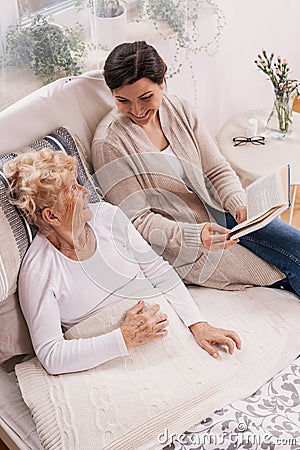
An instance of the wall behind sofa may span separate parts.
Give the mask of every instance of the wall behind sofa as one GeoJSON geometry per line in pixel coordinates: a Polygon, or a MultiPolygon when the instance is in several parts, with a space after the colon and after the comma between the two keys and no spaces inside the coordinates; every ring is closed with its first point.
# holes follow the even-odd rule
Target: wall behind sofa
{"type": "MultiPolygon", "coordinates": [[[[300,38],[300,28],[298,23],[300,15],[300,0],[286,0],[282,2],[278,0],[215,0],[224,12],[226,24],[221,33],[218,50],[214,56],[210,56],[203,51],[192,56],[194,80],[185,53],[181,50],[180,57],[183,64],[180,73],[168,80],[168,88],[170,92],[176,92],[192,101],[205,121],[210,131],[214,135],[230,116],[240,111],[259,108],[271,108],[273,95],[272,86],[263,73],[256,69],[254,61],[258,52],[263,48],[285,57],[289,62],[292,69],[294,78],[300,78],[300,54],[298,50],[300,38]]],[[[154,44],[171,67],[174,57],[174,41],[155,38],[154,44]]],[[[1,16],[0,23],[3,32],[4,23],[16,12],[6,8],[9,3],[10,7],[16,2],[11,0],[0,0],[1,16]]],[[[201,36],[212,36],[215,31],[216,21],[212,16],[200,22],[201,36]]],[[[27,73],[20,72],[17,68],[10,76],[20,87],[20,95],[24,95],[28,92],[25,84],[27,77],[27,73]]],[[[10,102],[12,93],[8,81],[0,73],[0,103],[5,96],[10,102]]],[[[39,84],[30,80],[28,90],[36,89],[39,84]]],[[[86,70],[96,68],[87,66],[86,70]]],[[[139,39],[145,38],[140,34],[139,39]]],[[[98,57],[94,55],[94,61],[98,57]]],[[[128,5],[133,1],[129,0],[128,5]]]]}
{"type": "MultiPolygon", "coordinates": [[[[300,78],[300,29],[299,25],[300,9],[300,0],[286,0],[282,2],[278,0],[219,0],[219,4],[225,14],[226,24],[222,32],[218,53],[211,57],[204,53],[200,53],[193,58],[193,64],[196,77],[197,92],[195,92],[188,63],[184,67],[179,75],[169,81],[169,91],[175,91],[195,102],[199,112],[203,117],[211,133],[215,134],[230,116],[240,111],[261,108],[267,109],[271,108],[273,100],[273,92],[271,83],[262,72],[257,69],[253,61],[262,48],[286,58],[290,63],[293,78],[300,78]]],[[[172,61],[172,49],[169,43],[161,42],[158,47],[170,65],[172,61]]]]}

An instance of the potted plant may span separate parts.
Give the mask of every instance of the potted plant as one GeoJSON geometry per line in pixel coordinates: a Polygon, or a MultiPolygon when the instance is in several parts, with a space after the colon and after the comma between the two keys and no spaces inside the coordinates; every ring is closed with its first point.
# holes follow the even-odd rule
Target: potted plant
{"type": "Polygon", "coordinates": [[[273,52],[268,56],[267,52],[264,48],[261,54],[258,54],[258,58],[254,61],[258,69],[262,70],[265,73],[272,84],[274,89],[274,104],[266,125],[266,133],[271,137],[279,139],[285,138],[292,130],[292,125],[293,119],[292,114],[293,94],[299,95],[300,84],[298,80],[291,77],[291,70],[287,60],[278,56],[276,58],[273,52]]]}
{"type": "Polygon", "coordinates": [[[191,55],[203,51],[210,55],[214,55],[218,49],[219,39],[223,28],[225,24],[225,18],[222,10],[217,4],[215,0],[190,0],[185,2],[181,0],[142,0],[142,9],[144,16],[151,20],[158,31],[160,31],[160,23],[164,23],[168,25],[171,30],[172,34],[170,38],[175,40],[175,54],[173,58],[174,64],[169,71],[170,77],[179,72],[182,64],[179,62],[179,55],[183,50],[185,53],[184,58],[180,58],[189,61],[192,70],[191,55]],[[211,37],[205,42],[202,41],[206,38],[201,37],[201,19],[213,14],[216,19],[216,23],[215,30],[211,37]]]}
{"type": "Polygon", "coordinates": [[[81,31],[81,27],[78,23],[77,29],[65,28],[51,22],[44,16],[38,14],[33,17],[31,23],[27,26],[22,26],[20,22],[15,25],[11,25],[8,29],[6,35],[5,58],[4,56],[5,65],[9,65],[17,67],[28,67],[33,70],[34,74],[40,77],[45,84],[63,76],[79,75],[82,69],[81,64],[87,55],[86,44],[80,39],[81,31]]]}
{"type": "Polygon", "coordinates": [[[105,50],[109,50],[126,39],[126,24],[127,20],[125,3],[123,3],[119,0],[75,0],[75,6],[79,9],[88,8],[90,15],[91,38],[93,43],[105,50]]]}

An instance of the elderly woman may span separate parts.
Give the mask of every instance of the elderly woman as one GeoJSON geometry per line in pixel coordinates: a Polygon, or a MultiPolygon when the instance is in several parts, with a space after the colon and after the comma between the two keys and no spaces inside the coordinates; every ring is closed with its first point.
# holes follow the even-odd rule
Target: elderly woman
{"type": "Polygon", "coordinates": [[[224,346],[232,353],[235,346],[240,348],[240,340],[235,332],[213,327],[204,321],[199,310],[185,287],[169,264],[155,253],[118,208],[105,202],[88,205],[89,191],[76,182],[76,159],[61,152],[44,149],[39,152],[24,153],[4,165],[4,172],[10,184],[12,200],[23,212],[29,223],[38,226],[38,232],[28,250],[22,264],[19,276],[18,287],[20,304],[26,320],[36,354],[44,367],[51,375],[89,369],[114,358],[126,355],[130,347],[160,339],[167,335],[168,319],[156,304],[146,309],[144,299],[164,294],[186,326],[191,330],[198,344],[213,356],[218,357],[219,345],[224,346]],[[97,312],[128,297],[137,299],[136,305],[128,311],[120,327],[109,333],[96,337],[77,340],[65,340],[62,331],[97,312]]]}
{"type": "Polygon", "coordinates": [[[245,193],[237,176],[221,154],[192,107],[187,101],[165,92],[166,64],[154,48],[142,41],[118,45],[108,56],[104,66],[104,78],[114,97],[117,108],[97,126],[92,147],[92,159],[98,182],[106,199],[122,208],[136,228],[158,253],[170,262],[185,282],[229,290],[241,289],[251,285],[283,287],[293,290],[300,296],[300,231],[277,219],[265,227],[234,241],[229,240],[229,229],[246,219],[245,193]]]}

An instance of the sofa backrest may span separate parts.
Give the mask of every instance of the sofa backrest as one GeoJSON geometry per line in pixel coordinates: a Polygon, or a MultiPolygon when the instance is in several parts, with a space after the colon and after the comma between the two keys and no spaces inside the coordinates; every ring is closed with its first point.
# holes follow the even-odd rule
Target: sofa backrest
{"type": "Polygon", "coordinates": [[[107,112],[113,108],[114,104],[113,98],[106,85],[100,70],[96,70],[79,76],[61,78],[39,89],[0,112],[0,155],[15,151],[33,142],[58,127],[65,126],[75,138],[79,139],[82,145],[89,164],[90,162],[90,146],[97,124],[107,112]]]}

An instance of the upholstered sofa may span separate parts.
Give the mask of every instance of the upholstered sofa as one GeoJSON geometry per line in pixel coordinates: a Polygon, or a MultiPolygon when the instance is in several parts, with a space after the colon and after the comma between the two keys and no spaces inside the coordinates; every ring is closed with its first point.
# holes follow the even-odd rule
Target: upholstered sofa
{"type": "MultiPolygon", "coordinates": [[[[221,362],[213,361],[220,372],[227,367],[241,364],[241,372],[230,372],[226,384],[218,383],[208,386],[199,411],[189,398],[190,409],[184,404],[176,405],[176,393],[173,407],[177,417],[175,421],[171,418],[164,422],[165,412],[146,411],[147,420],[139,424],[126,423],[117,436],[96,447],[87,438],[85,447],[75,442],[73,448],[43,441],[43,434],[39,426],[34,408],[28,409],[22,398],[14,373],[14,365],[30,357],[33,353],[28,331],[18,304],[17,293],[17,276],[21,261],[33,237],[32,231],[15,209],[7,203],[6,193],[7,187],[1,169],[6,160],[19,153],[49,145],[59,150],[64,149],[77,157],[79,165],[79,181],[91,187],[91,201],[98,201],[99,193],[92,175],[93,169],[91,162],[91,143],[97,124],[114,105],[113,99],[105,84],[100,71],[94,71],[81,76],[61,79],[41,88],[0,113],[0,269],[0,436],[11,449],[25,449],[56,448],[90,450],[101,448],[122,449],[163,448],[169,439],[163,439],[165,428],[160,425],[165,423],[178,433],[201,421],[196,433],[211,432],[218,416],[217,410],[223,411],[224,421],[231,415],[227,422],[229,431],[234,431],[242,416],[242,423],[253,423],[252,431],[259,426],[254,420],[246,419],[248,396],[273,377],[271,384],[279,371],[284,370],[281,380],[293,373],[293,395],[299,397],[300,363],[294,360],[300,352],[300,303],[295,296],[287,292],[264,288],[249,288],[241,292],[224,292],[198,287],[189,287],[197,303],[207,316],[209,321],[218,326],[234,328],[240,332],[243,342],[243,350],[234,357],[224,355],[221,362]],[[237,402],[246,397],[243,407],[237,402]],[[225,406],[232,401],[234,406],[225,406]],[[253,342],[261,342],[254,347],[253,342]],[[145,430],[151,430],[148,436],[145,430]],[[210,421],[205,420],[210,414],[210,421]],[[224,395],[225,388],[229,393],[224,395]]],[[[213,378],[214,369],[206,354],[201,361],[204,370],[202,384],[213,378]]],[[[266,385],[260,404],[257,399],[258,408],[271,398],[266,385]]],[[[299,422],[294,422],[290,436],[300,436],[299,422]]],[[[274,424],[278,420],[280,408],[272,414],[274,424]]],[[[293,414],[299,414],[299,403],[295,407],[293,414]]],[[[65,431],[62,426],[56,433],[63,435],[65,431]]],[[[81,433],[86,433],[83,419],[81,433]]],[[[292,407],[286,401],[286,408],[292,407]]]]}

